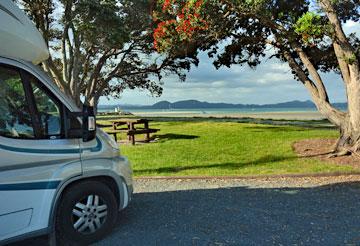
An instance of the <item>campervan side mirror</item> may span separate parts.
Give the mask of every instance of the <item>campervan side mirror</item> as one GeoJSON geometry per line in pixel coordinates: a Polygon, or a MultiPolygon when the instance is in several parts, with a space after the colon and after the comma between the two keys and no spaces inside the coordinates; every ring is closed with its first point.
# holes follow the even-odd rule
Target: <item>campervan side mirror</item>
{"type": "Polygon", "coordinates": [[[83,140],[84,142],[88,142],[96,138],[96,119],[94,111],[94,107],[85,105],[83,107],[83,140]]]}
{"type": "Polygon", "coordinates": [[[71,139],[78,138],[82,138],[84,142],[88,142],[96,138],[96,119],[94,111],[94,108],[90,106],[84,105],[83,107],[83,111],[81,112],[75,112],[77,113],[72,112],[68,113],[66,127],[66,137],[71,139]],[[81,117],[82,121],[82,126],[80,123],[76,118],[81,117]]]}

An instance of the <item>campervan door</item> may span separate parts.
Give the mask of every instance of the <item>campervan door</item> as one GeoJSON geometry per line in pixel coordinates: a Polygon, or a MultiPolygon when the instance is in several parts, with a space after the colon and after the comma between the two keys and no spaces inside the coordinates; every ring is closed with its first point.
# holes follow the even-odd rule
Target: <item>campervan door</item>
{"type": "Polygon", "coordinates": [[[54,195],[63,175],[74,176],[81,174],[80,151],[79,139],[64,139],[64,116],[66,108],[59,98],[43,77],[37,71],[34,65],[48,58],[48,50],[46,44],[38,31],[22,11],[10,0],[0,1],[0,139],[0,241],[7,238],[11,238],[29,232],[39,231],[48,227],[51,207],[54,200],[54,195]],[[34,64],[28,64],[24,61],[28,61],[34,64]]]}
{"type": "Polygon", "coordinates": [[[64,130],[63,117],[65,108],[62,103],[39,79],[29,72],[19,68],[19,64],[14,66],[7,60],[0,58],[0,155],[1,159],[0,164],[0,241],[5,238],[12,237],[31,231],[37,231],[48,227],[51,208],[55,193],[63,176],[75,176],[81,174],[80,149],[79,139],[64,139],[64,130]]]}

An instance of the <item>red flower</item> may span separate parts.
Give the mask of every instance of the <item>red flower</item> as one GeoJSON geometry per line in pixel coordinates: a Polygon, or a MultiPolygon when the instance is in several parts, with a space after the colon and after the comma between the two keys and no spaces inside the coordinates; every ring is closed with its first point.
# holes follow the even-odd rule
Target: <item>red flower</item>
{"type": "MultiPolygon", "coordinates": [[[[178,8],[173,8],[174,10],[178,9],[178,13],[176,15],[176,19],[173,19],[160,22],[155,29],[153,34],[154,42],[154,48],[160,52],[166,50],[169,45],[173,42],[182,42],[186,40],[190,40],[195,33],[200,30],[206,30],[208,26],[207,22],[203,19],[201,15],[201,11],[204,6],[204,0],[200,0],[195,2],[195,4],[191,4],[191,1],[187,1],[183,6],[178,6],[178,8]]],[[[162,4],[162,8],[163,12],[167,12],[171,6],[176,5],[176,0],[164,0],[162,4]]]]}

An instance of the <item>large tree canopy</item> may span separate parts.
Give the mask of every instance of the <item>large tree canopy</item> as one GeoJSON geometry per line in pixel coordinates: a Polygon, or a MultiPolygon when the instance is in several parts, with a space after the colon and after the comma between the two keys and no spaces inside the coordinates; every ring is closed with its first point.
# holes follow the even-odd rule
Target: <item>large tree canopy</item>
{"type": "Polygon", "coordinates": [[[170,57],[196,57],[199,51],[208,51],[209,57],[214,58],[214,65],[218,68],[222,66],[229,67],[236,64],[246,64],[251,67],[255,67],[266,59],[261,58],[270,54],[272,58],[277,58],[289,65],[296,79],[304,85],[310,94],[319,111],[334,124],[340,128],[341,134],[336,149],[338,154],[358,151],[360,147],[360,73],[359,69],[360,53],[360,40],[353,34],[346,36],[343,29],[343,24],[350,20],[358,22],[360,15],[360,7],[359,0],[320,0],[316,1],[302,0],[193,0],[159,0],[153,15],[158,24],[154,36],[157,50],[170,57]],[[348,101],[348,112],[343,112],[333,107],[329,98],[323,79],[322,72],[334,71],[342,76],[346,90],[348,101]]]}
{"type": "Polygon", "coordinates": [[[162,91],[161,84],[161,78],[166,74],[177,74],[184,80],[184,70],[188,70],[191,63],[187,60],[179,60],[168,58],[164,58],[156,54],[153,46],[152,33],[151,3],[145,0],[19,0],[19,2],[32,18],[43,35],[50,49],[51,57],[43,64],[46,71],[53,76],[55,82],[65,93],[71,97],[80,105],[80,99],[83,95],[87,103],[96,106],[100,96],[108,96],[119,97],[125,88],[138,88],[148,90],[155,95],[160,95],[162,91]]]}

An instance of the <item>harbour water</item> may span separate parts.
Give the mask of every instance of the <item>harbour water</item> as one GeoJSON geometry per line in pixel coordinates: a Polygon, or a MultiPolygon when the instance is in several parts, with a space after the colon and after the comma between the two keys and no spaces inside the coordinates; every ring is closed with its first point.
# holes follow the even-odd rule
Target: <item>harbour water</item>
{"type": "MultiPolygon", "coordinates": [[[[135,114],[138,113],[144,113],[148,114],[155,113],[181,114],[234,114],[241,113],[239,114],[246,113],[261,113],[282,112],[317,112],[316,108],[249,108],[200,108],[202,109],[197,108],[189,109],[190,108],[184,109],[159,109],[137,108],[129,108],[131,109],[123,108],[118,108],[122,112],[130,112],[135,114]]],[[[111,108],[103,108],[98,110],[98,112],[115,112],[115,107],[111,108]]],[[[345,109],[340,110],[346,110],[345,109]]]]}

